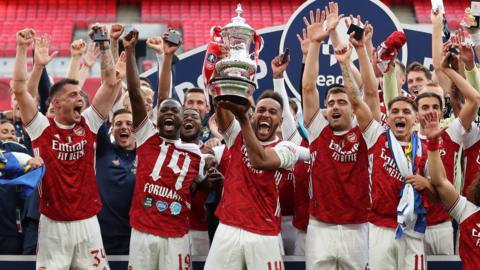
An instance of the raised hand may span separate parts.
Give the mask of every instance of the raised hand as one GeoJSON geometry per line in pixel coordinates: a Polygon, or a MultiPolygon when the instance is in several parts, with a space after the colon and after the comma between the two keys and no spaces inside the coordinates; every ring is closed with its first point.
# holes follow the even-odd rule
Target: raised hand
{"type": "Polygon", "coordinates": [[[100,54],[100,52],[99,48],[95,46],[95,43],[90,43],[88,46],[88,48],[85,55],[83,57],[83,63],[87,66],[91,68],[94,64],[95,65],[97,59],[100,54]]]}
{"type": "Polygon", "coordinates": [[[106,26],[99,23],[97,23],[92,26],[90,31],[89,32],[89,36],[92,41],[94,40],[94,34],[96,31],[100,31],[103,35],[108,34],[108,30],[107,30],[106,26]]]}
{"type": "Polygon", "coordinates": [[[35,33],[36,32],[32,29],[30,28],[26,28],[16,33],[16,42],[18,47],[27,48],[34,43],[35,33]]]}
{"type": "MultiPolygon", "coordinates": [[[[350,33],[349,38],[350,43],[356,48],[361,48],[365,46],[367,42],[366,33],[366,31],[364,31],[363,35],[361,40],[357,40],[354,38],[355,32],[350,33]]],[[[365,22],[365,29],[367,29],[367,27],[371,29],[372,33],[373,32],[373,28],[370,28],[368,22],[369,21],[365,22]]]]}
{"type": "Polygon", "coordinates": [[[160,37],[150,37],[152,38],[148,38],[146,43],[148,47],[149,47],[153,50],[158,54],[163,54],[163,39],[160,37]]]}
{"type": "Polygon", "coordinates": [[[301,34],[297,34],[297,38],[299,41],[303,57],[305,58],[308,52],[310,41],[310,40],[308,37],[307,32],[305,28],[303,28],[302,31],[302,36],[299,35],[301,34]]]}
{"type": "Polygon", "coordinates": [[[49,55],[49,50],[51,42],[51,38],[47,35],[45,34],[40,38],[36,38],[35,41],[35,49],[34,60],[35,64],[37,64],[45,66],[58,54],[58,51],[55,51],[50,54],[49,55]]]}
{"type": "Polygon", "coordinates": [[[115,66],[117,80],[123,80],[126,76],[126,53],[123,51],[120,55],[117,62],[115,66]]]}
{"type": "Polygon", "coordinates": [[[234,103],[229,101],[223,100],[217,102],[217,106],[230,111],[234,114],[237,119],[248,119],[247,113],[251,107],[251,106],[250,102],[248,102],[244,105],[234,103]]]}
{"type": "Polygon", "coordinates": [[[283,54],[281,54],[277,56],[271,61],[271,66],[273,74],[273,78],[281,78],[283,77],[283,73],[286,69],[290,61],[290,56],[288,56],[287,60],[282,65],[281,61],[283,57],[283,54]]]}
{"type": "Polygon", "coordinates": [[[115,41],[117,41],[123,33],[124,31],[124,25],[122,24],[113,24],[110,29],[110,38],[114,40],[115,41]]]}
{"type": "Polygon", "coordinates": [[[84,40],[82,39],[77,40],[73,41],[70,48],[71,56],[82,56],[86,49],[86,44],[84,40]]]}
{"type": "Polygon", "coordinates": [[[338,62],[343,63],[347,63],[351,60],[352,46],[350,45],[340,45],[340,46],[334,49],[335,56],[338,62]]]}
{"type": "MultiPolygon", "coordinates": [[[[163,52],[167,55],[171,55],[175,53],[179,48],[182,43],[182,41],[179,41],[181,42],[177,45],[175,45],[169,42],[163,42],[163,52]]],[[[170,34],[170,31],[168,31],[164,33],[162,37],[164,40],[167,39],[170,34]]]]}
{"type": "Polygon", "coordinates": [[[126,50],[127,49],[134,50],[137,42],[139,33],[138,30],[134,29],[132,29],[128,34],[123,37],[123,44],[126,50]]]}
{"type": "Polygon", "coordinates": [[[368,43],[372,43],[372,41],[374,30],[373,26],[367,21],[365,26],[364,29],[364,33],[365,41],[364,39],[365,44],[368,43]]]}
{"type": "Polygon", "coordinates": [[[328,7],[325,8],[326,18],[326,23],[327,31],[334,31],[339,23],[341,18],[345,15],[339,15],[338,12],[338,3],[334,2],[329,2],[328,7]]]}
{"type": "Polygon", "coordinates": [[[314,18],[314,12],[311,10],[309,13],[310,17],[310,21],[305,17],[303,17],[304,22],[307,28],[307,33],[310,40],[310,41],[315,42],[321,42],[327,37],[328,37],[332,29],[324,29],[324,23],[326,18],[326,14],[325,10],[321,11],[322,10],[318,9],[317,8],[316,13],[314,18]]]}
{"type": "Polygon", "coordinates": [[[430,140],[432,139],[436,139],[440,137],[444,130],[440,128],[440,125],[437,114],[436,112],[431,112],[426,114],[422,117],[420,119],[421,126],[423,127],[423,132],[426,137],[430,140]]]}

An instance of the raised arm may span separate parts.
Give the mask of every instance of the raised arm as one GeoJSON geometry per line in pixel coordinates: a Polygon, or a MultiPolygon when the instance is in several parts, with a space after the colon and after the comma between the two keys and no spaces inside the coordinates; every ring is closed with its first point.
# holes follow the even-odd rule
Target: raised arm
{"type": "Polygon", "coordinates": [[[87,48],[86,52],[83,57],[83,64],[80,69],[78,73],[79,88],[80,87],[81,89],[89,76],[92,68],[96,63],[97,59],[100,55],[100,51],[98,47],[94,43],[90,43],[87,48]]]}
{"type": "Polygon", "coordinates": [[[324,31],[325,12],[317,8],[315,18],[313,11],[310,11],[310,22],[304,17],[304,21],[307,27],[307,34],[310,40],[310,43],[307,56],[306,58],[305,67],[302,80],[302,92],[303,114],[304,122],[308,125],[312,120],[314,116],[320,108],[319,95],[316,85],[319,68],[319,63],[318,63],[320,47],[324,40],[333,29],[328,28],[324,31]]]}
{"type": "Polygon", "coordinates": [[[81,65],[82,56],[84,53],[86,49],[86,44],[84,40],[83,39],[79,39],[72,42],[70,50],[71,54],[71,59],[68,67],[67,70],[66,78],[77,80],[79,79],[79,73],[81,65]]]}
{"type": "Polygon", "coordinates": [[[476,116],[480,101],[480,94],[459,74],[454,70],[450,68],[448,58],[451,57],[455,57],[450,53],[445,56],[440,70],[456,85],[461,93],[465,98],[465,103],[462,108],[458,116],[459,119],[465,129],[470,130],[471,124],[474,120],[476,116]]]}
{"type": "Polygon", "coordinates": [[[51,39],[48,35],[44,35],[41,37],[35,39],[34,54],[34,65],[27,84],[27,88],[31,96],[37,101],[39,100],[38,95],[38,86],[44,69],[47,64],[51,62],[54,57],[59,53],[56,51],[49,55],[49,48],[51,43],[51,39]]]}
{"type": "Polygon", "coordinates": [[[122,24],[112,24],[110,31],[110,41],[111,51],[113,56],[114,62],[117,62],[119,57],[119,54],[118,41],[121,35],[123,34],[124,30],[124,25],[122,24]]]}
{"type": "Polygon", "coordinates": [[[440,145],[440,138],[442,131],[440,128],[436,113],[432,112],[420,119],[421,123],[424,128],[424,133],[428,139],[428,165],[431,183],[436,190],[440,198],[446,209],[451,209],[458,197],[459,196],[454,187],[447,178],[444,166],[443,165],[439,151],[440,145]]]}
{"type": "MultiPolygon", "coordinates": [[[[161,101],[169,97],[171,88],[171,72],[172,68],[173,56],[180,46],[181,45],[175,45],[164,40],[169,36],[169,32],[165,32],[163,36],[163,40],[161,40],[163,49],[164,56],[163,63],[159,72],[158,96],[158,100],[157,104],[160,104],[161,101]]],[[[158,41],[155,42],[158,43],[158,41]]]]}
{"type": "MultiPolygon", "coordinates": [[[[100,50],[101,74],[102,83],[100,87],[97,91],[93,99],[92,105],[101,116],[106,119],[112,107],[118,92],[120,88],[120,80],[116,77],[116,73],[112,55],[110,48],[107,41],[102,41],[98,43],[100,50]]],[[[91,29],[99,29],[105,33],[107,32],[106,27],[97,24],[91,29]]],[[[93,30],[90,35],[93,36],[93,30]]]]}
{"type": "Polygon", "coordinates": [[[363,99],[368,105],[375,119],[380,121],[381,117],[380,106],[380,102],[377,90],[377,82],[374,71],[369,59],[368,53],[366,47],[366,37],[367,33],[372,32],[373,28],[367,23],[365,26],[364,34],[361,40],[357,40],[353,37],[354,33],[351,33],[349,40],[354,47],[357,53],[359,61],[361,74],[361,78],[363,82],[364,90],[364,94],[363,99]]]}
{"type": "Polygon", "coordinates": [[[366,129],[373,119],[373,115],[368,106],[362,99],[362,93],[356,84],[354,80],[351,75],[351,56],[352,46],[344,46],[335,49],[335,55],[340,66],[344,80],[344,86],[346,90],[358,121],[359,126],[362,131],[366,129]]]}
{"type": "Polygon", "coordinates": [[[33,29],[24,29],[16,33],[16,55],[13,74],[13,91],[19,106],[22,123],[27,124],[31,122],[35,116],[38,110],[35,100],[27,90],[27,81],[28,77],[27,72],[27,48],[33,44],[35,36],[33,29]]]}
{"type": "Polygon", "coordinates": [[[163,52],[163,39],[160,37],[153,37],[148,39],[146,43],[148,47],[149,47],[155,52],[158,64],[158,82],[157,91],[156,95],[158,100],[155,104],[159,104],[160,99],[163,99],[168,98],[172,96],[171,89],[172,88],[171,83],[171,64],[169,68],[170,69],[169,82],[170,86],[166,87],[160,84],[161,80],[162,82],[162,71],[165,59],[165,55],[163,52]],[[162,98],[160,95],[161,90],[162,91],[167,92],[162,94],[162,98]]]}
{"type": "Polygon", "coordinates": [[[136,129],[147,117],[147,113],[144,102],[143,98],[140,91],[140,82],[137,67],[135,53],[135,49],[136,43],[138,39],[138,31],[134,29],[126,35],[123,39],[123,44],[125,48],[126,56],[126,69],[127,87],[132,110],[133,122],[133,128],[136,129]]]}
{"type": "Polygon", "coordinates": [[[273,74],[274,84],[274,91],[280,94],[282,98],[283,104],[283,109],[282,116],[283,118],[281,128],[282,132],[282,136],[284,140],[289,140],[297,131],[297,127],[295,119],[290,109],[289,102],[289,98],[286,90],[284,81],[283,74],[287,67],[290,61],[290,56],[284,64],[280,63],[283,55],[279,55],[272,60],[271,65],[273,74]]]}

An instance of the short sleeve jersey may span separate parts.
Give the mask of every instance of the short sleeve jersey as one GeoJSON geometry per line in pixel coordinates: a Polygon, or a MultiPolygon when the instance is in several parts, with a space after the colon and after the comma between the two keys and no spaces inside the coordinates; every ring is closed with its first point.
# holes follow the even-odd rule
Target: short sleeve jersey
{"type": "MultiPolygon", "coordinates": [[[[252,168],[247,154],[247,150],[241,132],[239,124],[235,119],[224,135],[230,156],[229,165],[225,175],[224,186],[222,197],[216,211],[216,214],[221,222],[227,225],[238,227],[251,232],[264,235],[278,235],[280,231],[280,218],[279,185],[283,171],[285,170],[281,169],[275,171],[259,170],[252,168]]],[[[280,147],[280,141],[277,140],[263,144],[263,147],[280,147]]],[[[284,169],[288,169],[293,167],[294,163],[286,165],[284,169]]],[[[289,151],[287,147],[281,147],[283,151],[289,151]]]]}
{"type": "Polygon", "coordinates": [[[163,237],[182,237],[188,232],[190,211],[191,207],[190,186],[193,180],[198,176],[203,174],[203,166],[204,162],[197,144],[183,143],[179,140],[168,140],[160,137],[157,130],[149,119],[145,119],[136,131],[137,151],[137,171],[135,188],[130,213],[130,222],[132,227],[139,231],[163,237]]]}
{"type": "Polygon", "coordinates": [[[369,205],[369,193],[367,147],[358,126],[340,134],[333,131],[319,110],[307,127],[311,158],[311,176],[312,196],[310,206],[310,214],[322,222],[333,224],[358,224],[367,222],[367,217],[369,205]]]}
{"type": "Polygon", "coordinates": [[[450,210],[449,213],[459,224],[460,237],[459,242],[459,254],[465,270],[477,270],[480,266],[480,207],[475,205],[467,200],[464,196],[460,196],[450,210]]]}
{"type": "Polygon", "coordinates": [[[40,156],[44,161],[46,168],[45,174],[39,186],[40,204],[40,212],[53,220],[62,221],[69,221],[85,219],[96,215],[100,210],[102,206],[98,191],[95,174],[95,157],[97,133],[103,121],[101,116],[93,107],[89,107],[82,114],[80,122],[68,127],[59,123],[53,119],[49,119],[42,114],[38,112],[32,121],[26,125],[26,129],[32,140],[32,145],[35,156],[40,156]]]}

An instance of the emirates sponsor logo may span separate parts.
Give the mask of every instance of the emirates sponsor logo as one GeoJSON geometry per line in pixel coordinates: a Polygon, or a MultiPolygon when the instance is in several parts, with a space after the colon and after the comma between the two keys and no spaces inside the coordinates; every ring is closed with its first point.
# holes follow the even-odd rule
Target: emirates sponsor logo
{"type": "Polygon", "coordinates": [[[394,159],[386,154],[387,149],[383,148],[382,149],[380,157],[384,160],[384,162],[382,166],[389,176],[398,180],[398,181],[402,181],[402,177],[395,163],[394,159]]]}
{"type": "Polygon", "coordinates": [[[88,141],[84,139],[84,140],[74,144],[67,143],[63,143],[57,140],[52,140],[52,150],[56,151],[57,153],[57,158],[60,160],[77,160],[83,157],[85,154],[84,148],[88,141]]]}
{"type": "MultiPolygon", "coordinates": [[[[355,162],[358,160],[358,155],[359,143],[357,143],[353,144],[352,148],[347,150],[343,149],[344,145],[343,141],[337,143],[333,140],[332,139],[329,145],[329,149],[333,150],[332,156],[333,160],[344,163],[348,163],[355,162]]],[[[354,133],[353,135],[356,137],[354,133]]]]}

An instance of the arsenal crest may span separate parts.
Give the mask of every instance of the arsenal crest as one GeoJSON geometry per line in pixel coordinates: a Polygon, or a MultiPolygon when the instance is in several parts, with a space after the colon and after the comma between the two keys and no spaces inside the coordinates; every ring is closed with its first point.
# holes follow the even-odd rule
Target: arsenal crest
{"type": "Polygon", "coordinates": [[[357,137],[355,133],[352,132],[347,134],[347,140],[351,143],[353,143],[357,142],[357,137]]]}
{"type": "Polygon", "coordinates": [[[84,128],[80,126],[76,127],[75,127],[73,131],[77,136],[83,136],[85,133],[84,128]]]}

